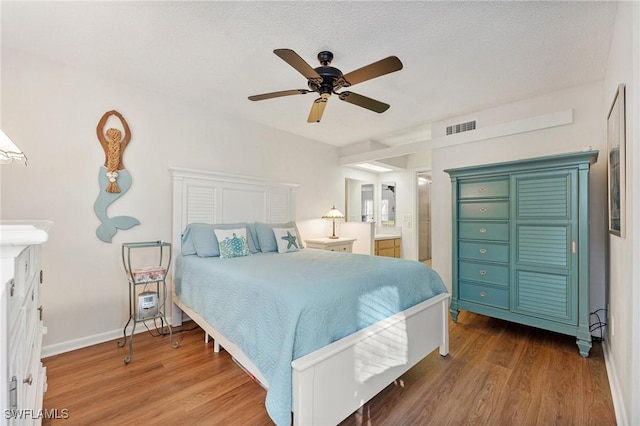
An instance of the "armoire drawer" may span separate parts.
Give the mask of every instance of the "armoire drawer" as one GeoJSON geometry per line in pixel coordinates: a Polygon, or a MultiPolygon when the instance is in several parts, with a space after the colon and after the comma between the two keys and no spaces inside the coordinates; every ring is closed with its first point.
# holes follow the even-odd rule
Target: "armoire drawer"
{"type": "Polygon", "coordinates": [[[459,239],[466,239],[489,240],[500,241],[509,241],[509,224],[502,222],[475,222],[459,221],[459,239]]]}
{"type": "Polygon", "coordinates": [[[462,300],[488,305],[500,308],[509,309],[509,293],[508,288],[498,288],[461,281],[459,284],[459,298],[462,300]]]}
{"type": "Polygon", "coordinates": [[[459,199],[472,198],[484,198],[509,197],[509,181],[506,177],[499,179],[464,181],[459,183],[459,199]]]}
{"type": "Polygon", "coordinates": [[[458,258],[465,259],[507,263],[509,260],[509,245],[505,243],[482,242],[460,241],[458,251],[458,258]]]}
{"type": "Polygon", "coordinates": [[[509,219],[509,205],[508,201],[465,201],[459,203],[458,207],[459,211],[458,215],[460,219],[509,219]]]}
{"type": "Polygon", "coordinates": [[[469,280],[505,286],[509,286],[509,269],[508,265],[502,265],[488,264],[476,262],[460,261],[459,264],[459,278],[463,280],[469,280]]]}

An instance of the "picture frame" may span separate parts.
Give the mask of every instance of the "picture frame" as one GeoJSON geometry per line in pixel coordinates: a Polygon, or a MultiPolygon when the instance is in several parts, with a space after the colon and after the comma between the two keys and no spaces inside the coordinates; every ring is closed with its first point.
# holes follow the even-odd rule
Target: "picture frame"
{"type": "Polygon", "coordinates": [[[625,208],[626,204],[625,189],[626,164],[625,133],[625,84],[619,84],[607,116],[607,131],[608,207],[608,223],[609,233],[617,236],[623,238],[625,237],[625,208]]]}

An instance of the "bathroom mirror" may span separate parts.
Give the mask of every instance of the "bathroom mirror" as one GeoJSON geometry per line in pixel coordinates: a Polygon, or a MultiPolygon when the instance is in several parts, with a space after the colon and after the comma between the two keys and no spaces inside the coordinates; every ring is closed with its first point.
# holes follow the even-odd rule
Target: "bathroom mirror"
{"type": "Polygon", "coordinates": [[[369,182],[361,181],[356,179],[346,178],[345,181],[345,220],[352,222],[374,222],[374,184],[369,182]]]}
{"type": "Polygon", "coordinates": [[[383,182],[381,185],[380,224],[383,226],[395,226],[396,220],[395,221],[396,201],[396,186],[395,182],[383,182]]]}

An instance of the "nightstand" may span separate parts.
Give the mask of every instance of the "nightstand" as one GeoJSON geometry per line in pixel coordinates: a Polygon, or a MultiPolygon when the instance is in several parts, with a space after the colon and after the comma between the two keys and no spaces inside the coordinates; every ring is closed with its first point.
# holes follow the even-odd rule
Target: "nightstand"
{"type": "Polygon", "coordinates": [[[352,252],[353,242],[357,240],[354,238],[341,237],[333,239],[326,237],[322,238],[311,239],[305,240],[306,247],[311,248],[333,251],[348,252],[352,252]]]}

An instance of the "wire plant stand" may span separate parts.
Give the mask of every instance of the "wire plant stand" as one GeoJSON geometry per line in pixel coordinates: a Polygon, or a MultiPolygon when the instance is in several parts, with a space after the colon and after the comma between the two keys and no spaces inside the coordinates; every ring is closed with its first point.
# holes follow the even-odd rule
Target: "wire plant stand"
{"type": "Polygon", "coordinates": [[[160,241],[151,241],[147,242],[122,243],[122,260],[129,284],[129,318],[123,329],[123,340],[118,342],[118,347],[123,347],[127,342],[127,329],[132,322],[131,332],[128,337],[129,353],[124,359],[124,364],[129,364],[133,357],[133,338],[137,324],[152,320],[160,320],[160,329],[162,333],[166,325],[169,336],[169,343],[172,348],[179,348],[179,342],[173,342],[173,331],[165,316],[167,292],[166,279],[170,266],[172,251],[171,243],[160,241]],[[131,257],[131,251],[135,249],[155,249],[159,252],[155,254],[158,259],[157,265],[134,268],[131,257]],[[155,306],[150,312],[145,312],[145,307],[140,305],[139,296],[147,296],[156,297],[155,306]],[[137,287],[145,285],[144,292],[139,292],[137,287]],[[150,285],[151,290],[147,291],[150,285]]]}

